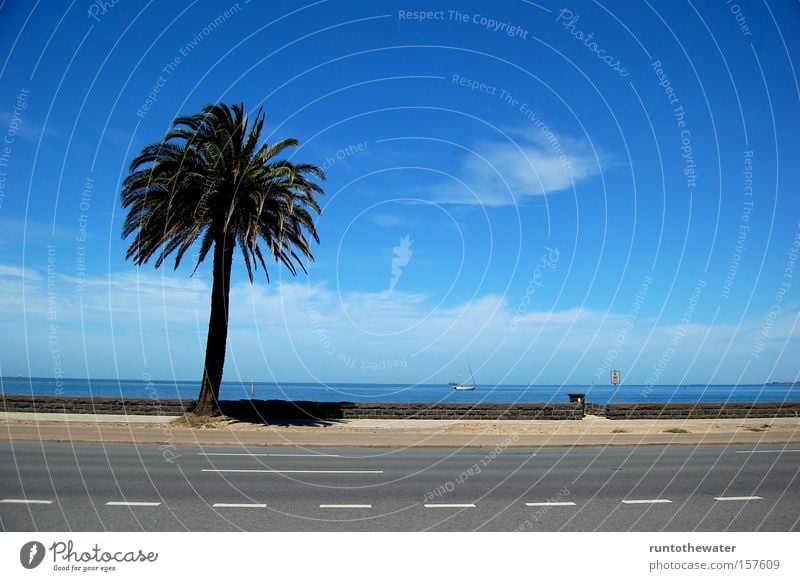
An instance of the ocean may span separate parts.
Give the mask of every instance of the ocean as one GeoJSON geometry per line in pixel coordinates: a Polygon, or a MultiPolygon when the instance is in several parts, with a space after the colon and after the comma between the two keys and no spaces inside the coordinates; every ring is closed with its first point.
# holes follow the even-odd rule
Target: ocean
{"type": "MultiPolygon", "coordinates": [[[[286,400],[417,403],[430,403],[439,401],[473,403],[568,403],[570,393],[584,393],[588,402],[604,405],[613,402],[662,402],[681,403],[712,402],[767,402],[800,401],[800,384],[680,385],[600,385],[478,385],[474,391],[455,391],[446,384],[291,383],[255,382],[253,398],[286,400]]],[[[9,377],[0,377],[0,394],[31,394],[47,396],[147,398],[152,399],[196,399],[199,389],[199,381],[96,379],[68,379],[9,377]]],[[[234,400],[251,398],[251,384],[247,382],[228,382],[222,384],[220,398],[234,400]]]]}

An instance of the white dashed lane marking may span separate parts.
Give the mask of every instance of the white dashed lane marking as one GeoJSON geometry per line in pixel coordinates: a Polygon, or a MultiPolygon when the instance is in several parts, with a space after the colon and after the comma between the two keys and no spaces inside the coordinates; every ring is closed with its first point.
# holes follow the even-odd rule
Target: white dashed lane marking
{"type": "Polygon", "coordinates": [[[562,506],[576,506],[576,503],[569,501],[562,502],[529,502],[525,503],[526,506],[533,507],[539,507],[562,506]]]}
{"type": "Polygon", "coordinates": [[[159,502],[139,502],[117,501],[111,501],[106,503],[106,506],[117,506],[140,507],[156,507],[162,504],[159,502]]]}
{"type": "Polygon", "coordinates": [[[267,504],[249,503],[216,503],[212,504],[213,508],[266,508],[267,504]]]}
{"type": "Polygon", "coordinates": [[[209,457],[213,456],[218,457],[226,457],[230,456],[235,457],[292,457],[315,458],[338,458],[342,456],[336,454],[288,453],[206,453],[202,452],[197,455],[209,457]]]}
{"type": "Polygon", "coordinates": [[[477,506],[473,503],[455,503],[451,504],[424,504],[424,508],[474,508],[477,506]]]}
{"type": "Polygon", "coordinates": [[[373,505],[369,504],[320,504],[318,508],[331,509],[371,509],[373,505]]]}
{"type": "Polygon", "coordinates": [[[291,470],[269,469],[203,469],[202,472],[227,473],[254,473],[277,474],[382,474],[383,470],[291,470]]]}
{"type": "MultiPolygon", "coordinates": [[[[255,472],[278,473],[382,473],[382,471],[327,471],[293,470],[286,471],[272,470],[206,470],[212,472],[255,472]]],[[[144,507],[156,507],[161,506],[162,502],[138,501],[107,501],[105,506],[144,507]]],[[[423,508],[434,509],[447,509],[476,508],[476,503],[425,503],[423,508]]],[[[0,500],[0,504],[41,505],[51,505],[53,500],[4,498],[0,500]]],[[[328,503],[317,505],[322,509],[373,509],[373,504],[342,504],[328,503]]],[[[268,506],[263,503],[213,503],[212,508],[251,508],[262,509],[268,506]]],[[[528,507],[557,507],[578,506],[572,501],[563,501],[553,502],[543,501],[541,502],[527,502],[523,504],[528,507]]],[[[621,500],[622,504],[635,505],[670,504],[671,500],[663,499],[633,499],[621,500]]],[[[715,501],[738,501],[765,500],[760,496],[750,495],[752,496],[723,496],[713,497],[715,501]]]]}

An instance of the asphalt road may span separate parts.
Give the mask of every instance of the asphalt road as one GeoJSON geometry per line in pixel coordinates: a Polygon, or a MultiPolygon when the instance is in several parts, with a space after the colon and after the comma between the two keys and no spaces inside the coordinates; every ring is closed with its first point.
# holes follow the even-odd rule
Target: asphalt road
{"type": "Polygon", "coordinates": [[[153,446],[17,442],[0,443],[0,531],[333,531],[473,531],[800,531],[800,446],[653,446],[637,447],[414,449],[335,448],[326,449],[181,447],[175,449],[153,446]]]}

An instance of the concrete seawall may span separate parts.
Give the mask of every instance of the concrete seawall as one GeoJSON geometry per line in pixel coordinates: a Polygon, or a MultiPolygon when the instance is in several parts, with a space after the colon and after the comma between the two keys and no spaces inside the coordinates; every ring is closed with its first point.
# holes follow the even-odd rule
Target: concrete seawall
{"type": "MultiPolygon", "coordinates": [[[[273,400],[225,400],[220,402],[223,414],[234,417],[271,419],[282,418],[309,419],[433,419],[444,420],[467,419],[490,420],[581,420],[585,414],[603,416],[612,420],[639,419],[698,419],[800,417],[800,402],[774,402],[760,403],[740,402],[683,404],[669,403],[616,403],[607,405],[570,403],[478,404],[437,402],[432,404],[416,403],[392,403],[320,402],[273,400]]],[[[192,411],[195,404],[194,400],[162,399],[89,398],[19,395],[0,395],[0,410],[11,412],[115,414],[179,416],[192,411]]]]}

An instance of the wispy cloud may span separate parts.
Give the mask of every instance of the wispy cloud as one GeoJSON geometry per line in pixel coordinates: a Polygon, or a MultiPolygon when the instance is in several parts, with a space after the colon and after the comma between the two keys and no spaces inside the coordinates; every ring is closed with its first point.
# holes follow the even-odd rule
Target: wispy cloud
{"type": "Polygon", "coordinates": [[[470,153],[462,155],[459,161],[460,171],[458,178],[462,183],[446,182],[434,187],[433,200],[440,203],[498,206],[518,204],[548,194],[574,188],[595,176],[611,165],[610,156],[592,147],[588,140],[563,137],[550,132],[546,135],[537,130],[511,130],[507,141],[484,141],[474,144],[470,153]]]}
{"type": "MultiPolygon", "coordinates": [[[[19,128],[16,132],[15,136],[31,144],[38,144],[43,134],[48,138],[55,138],[60,139],[63,137],[60,131],[55,129],[53,123],[47,126],[45,126],[37,120],[32,119],[28,112],[23,112],[19,124],[19,128]]],[[[11,111],[5,110],[0,110],[0,127],[7,129],[10,124],[15,120],[15,116],[11,111]]]]}
{"type": "Polygon", "coordinates": [[[396,228],[400,227],[407,228],[412,227],[417,225],[417,221],[400,213],[380,212],[374,212],[369,214],[368,215],[368,219],[373,223],[381,227],[388,228],[396,228]]]}
{"type": "Polygon", "coordinates": [[[41,280],[41,275],[34,270],[22,267],[0,264],[0,277],[6,277],[23,279],[34,280],[41,280]]]}
{"type": "MultiPolygon", "coordinates": [[[[229,379],[254,377],[287,380],[390,382],[447,382],[469,356],[482,380],[513,383],[566,381],[572,375],[580,382],[606,376],[603,360],[614,350],[613,366],[626,370],[626,380],[643,382],[658,369],[658,382],[719,381],[758,380],[782,373],[791,361],[773,369],[789,345],[796,346],[797,306],[787,306],[771,326],[767,342],[757,359],[752,357],[755,340],[763,328],[763,315],[754,315],[735,327],[695,321],[683,328],[675,321],[656,322],[642,318],[631,328],[629,315],[578,307],[517,311],[518,298],[488,294],[453,305],[438,304],[432,296],[395,289],[394,293],[340,290],[299,280],[277,281],[270,285],[241,282],[232,287],[227,371],[229,379]],[[663,370],[664,353],[669,353],[669,365],[663,370]],[[624,328],[624,343],[618,342],[624,328]]],[[[39,270],[0,264],[0,333],[25,337],[0,351],[0,365],[7,369],[14,360],[31,361],[46,376],[53,346],[49,341],[51,324],[58,328],[58,344],[66,371],[77,375],[111,373],[136,378],[144,368],[163,376],[194,377],[201,369],[208,319],[210,281],[169,272],[131,271],[84,279],[81,293],[75,292],[76,279],[60,275],[52,286],[39,270]]]]}

